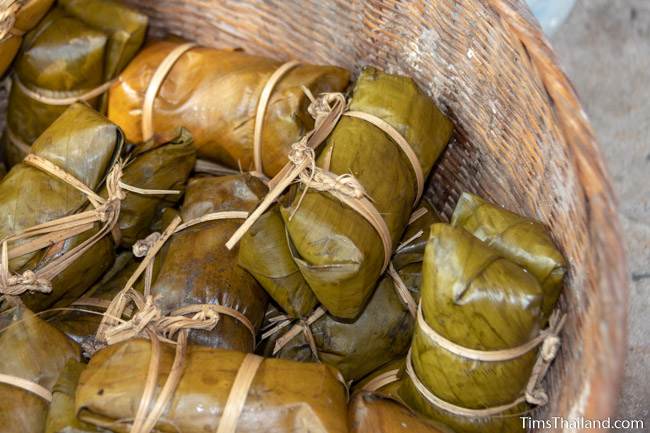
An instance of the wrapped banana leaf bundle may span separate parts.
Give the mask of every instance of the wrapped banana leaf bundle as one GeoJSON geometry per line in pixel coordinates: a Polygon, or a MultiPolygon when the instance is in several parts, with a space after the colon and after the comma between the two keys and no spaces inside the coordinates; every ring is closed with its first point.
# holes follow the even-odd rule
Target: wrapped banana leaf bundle
{"type": "Polygon", "coordinates": [[[353,321],[341,321],[319,309],[311,317],[299,322],[293,327],[279,328],[286,323],[278,324],[277,331],[267,342],[264,349],[265,355],[304,361],[318,360],[337,368],[347,381],[359,379],[391,360],[405,355],[412,339],[416,301],[419,296],[419,275],[421,268],[421,262],[429,228],[434,222],[440,222],[439,218],[427,203],[414,212],[417,217],[409,226],[404,239],[404,243],[398,248],[393,260],[400,263],[403,268],[397,268],[391,265],[391,275],[386,275],[379,283],[366,307],[359,317],[353,321]]]}
{"type": "MultiPolygon", "coordinates": [[[[452,134],[453,125],[410,78],[384,73],[372,68],[365,68],[356,82],[349,108],[327,140],[316,162],[323,180],[318,187],[294,190],[294,198],[282,211],[290,240],[296,252],[296,263],[305,279],[322,305],[334,316],[344,319],[354,319],[359,315],[370,298],[409,219],[414,205],[418,203],[427,176],[452,134]]],[[[307,184],[315,184],[312,175],[307,184]]]]}
{"type": "Polygon", "coordinates": [[[239,265],[250,272],[271,297],[290,318],[298,318],[307,317],[318,305],[317,299],[306,282],[294,260],[287,237],[285,226],[278,206],[273,206],[257,220],[253,226],[246,232],[239,245],[239,265]]]}
{"type": "Polygon", "coordinates": [[[0,76],[4,75],[20,48],[23,38],[24,33],[34,28],[47,12],[55,0],[24,0],[22,1],[17,1],[7,6],[2,5],[8,9],[4,11],[10,14],[9,16],[13,18],[13,22],[0,22],[0,76]]]}
{"type": "Polygon", "coordinates": [[[272,176],[278,172],[286,162],[291,145],[314,126],[312,118],[307,112],[308,100],[302,89],[302,85],[315,94],[326,92],[339,92],[345,89],[349,80],[349,72],[339,67],[291,63],[284,66],[279,62],[233,50],[220,50],[195,46],[176,41],[160,41],[150,45],[140,52],[119,77],[121,81],[110,90],[108,117],[121,127],[131,143],[149,140],[155,134],[164,134],[176,125],[181,125],[189,129],[194,138],[199,157],[216,162],[231,168],[247,171],[253,170],[272,176]],[[148,88],[156,96],[155,100],[145,101],[148,88]],[[258,147],[258,160],[255,161],[254,146],[258,147]],[[259,138],[255,145],[254,138],[257,127],[259,138]]]}
{"type": "Polygon", "coordinates": [[[460,432],[504,432],[523,431],[518,414],[528,409],[528,403],[544,404],[545,395],[538,385],[557,348],[561,320],[554,316],[549,329],[541,330],[547,321],[543,313],[544,291],[535,277],[523,268],[506,258],[498,251],[461,228],[445,224],[434,224],[425,250],[420,303],[413,343],[406,359],[405,371],[408,377],[400,383],[399,396],[411,408],[460,432]]]}
{"type": "Polygon", "coordinates": [[[463,193],[459,200],[453,213],[451,223],[468,231],[478,238],[487,243],[505,257],[529,271],[538,279],[544,291],[544,304],[543,309],[545,316],[549,317],[560,295],[563,285],[563,279],[566,272],[566,261],[552,240],[546,227],[541,223],[528,219],[490,203],[475,195],[468,193],[463,193]]]}
{"type": "Polygon", "coordinates": [[[59,376],[68,361],[79,359],[79,347],[60,332],[21,305],[1,313],[0,322],[0,383],[0,425],[3,433],[41,433],[45,430],[46,418],[52,397],[51,393],[59,376]]]}
{"type": "MultiPolygon", "coordinates": [[[[347,409],[345,388],[336,372],[328,366],[273,359],[263,359],[254,355],[200,346],[188,346],[177,386],[163,403],[164,410],[153,427],[158,431],[192,433],[215,432],[221,423],[229,423],[238,433],[267,432],[296,432],[347,433],[346,413],[347,409]],[[242,405],[241,411],[232,411],[238,402],[242,405]]],[[[151,342],[143,339],[133,339],[106,348],[96,353],[81,376],[76,396],[76,410],[79,420],[120,433],[131,431],[127,420],[133,420],[145,389],[145,380],[150,372],[151,342]]],[[[160,386],[169,379],[174,350],[170,345],[161,344],[157,375],[160,386]]]]}
{"type": "MultiPolygon", "coordinates": [[[[21,297],[26,306],[38,311],[51,307],[63,307],[75,301],[110,268],[113,261],[116,237],[124,246],[149,232],[149,227],[162,207],[173,205],[180,198],[180,194],[169,194],[176,191],[181,192],[195,162],[195,155],[190,136],[182,130],[176,139],[164,144],[141,149],[122,170],[121,183],[138,188],[134,191],[122,191],[119,212],[112,236],[108,233],[100,237],[103,225],[97,222],[78,234],[70,234],[46,243],[40,251],[16,256],[9,263],[11,272],[22,274],[29,272],[50,274],[51,290],[25,292],[21,297]],[[62,269],[54,265],[63,256],[91,241],[94,237],[98,238],[75,259],[65,263],[62,269]]],[[[49,161],[75,177],[92,190],[96,190],[113,170],[122,148],[122,133],[118,128],[93,110],[81,104],[74,104],[34,143],[33,154],[49,161]]],[[[89,211],[88,197],[51,174],[27,163],[15,165],[0,185],[0,208],[2,215],[0,222],[0,239],[43,223],[89,211]]],[[[22,239],[8,245],[13,249],[20,249],[22,239]]],[[[105,185],[99,195],[106,198],[110,195],[105,185]]]]}
{"type": "Polygon", "coordinates": [[[255,208],[259,201],[267,192],[266,186],[258,179],[250,175],[236,175],[219,177],[198,177],[190,180],[180,212],[181,217],[185,224],[216,213],[231,212],[241,212],[242,216],[202,222],[192,225],[177,232],[167,241],[156,258],[159,265],[158,275],[151,288],[151,293],[156,299],[156,304],[165,315],[190,306],[217,305],[229,309],[233,314],[221,314],[217,325],[211,330],[191,330],[190,340],[199,344],[248,352],[254,351],[255,335],[261,324],[267,307],[268,297],[262,288],[250,274],[238,265],[238,249],[228,250],[224,245],[226,241],[242,222],[248,212],[255,208]]]}
{"type": "Polygon", "coordinates": [[[31,145],[66,108],[75,101],[83,101],[100,110],[105,103],[102,94],[108,89],[111,80],[115,78],[142,45],[147,25],[147,17],[115,1],[109,0],[58,0],[56,8],[47,14],[37,27],[25,35],[23,47],[16,61],[9,102],[5,135],[6,162],[11,166],[20,162],[29,151],[31,145]]]}
{"type": "MultiPolygon", "coordinates": [[[[73,176],[89,188],[97,191],[122,152],[123,138],[119,129],[103,117],[84,105],[76,104],[67,109],[36,141],[32,149],[33,155],[46,160],[73,176]]],[[[30,163],[22,163],[13,167],[0,183],[0,236],[2,240],[35,226],[80,212],[86,207],[88,200],[87,196],[62,180],[30,163]]],[[[82,287],[86,289],[110,267],[113,260],[112,240],[105,236],[63,272],[53,274],[51,290],[46,295],[38,293],[25,293],[23,300],[30,308],[39,311],[54,304],[70,289],[82,287]]],[[[52,260],[90,237],[90,231],[62,239],[52,239],[51,246],[46,242],[42,249],[28,254],[15,253],[9,262],[9,272],[21,274],[44,267],[52,260]]],[[[9,245],[12,251],[24,244],[26,240],[18,240],[9,245]]]]}
{"type": "Polygon", "coordinates": [[[103,431],[95,426],[81,421],[77,419],[75,409],[75,395],[80,376],[86,365],[73,359],[67,362],[53,388],[52,395],[52,401],[47,415],[44,433],[93,433],[103,431]]]}
{"type": "Polygon", "coordinates": [[[350,433],[393,433],[397,432],[420,433],[454,433],[451,429],[441,424],[419,418],[407,408],[390,399],[368,393],[363,393],[358,395],[351,401],[349,412],[350,433]]]}

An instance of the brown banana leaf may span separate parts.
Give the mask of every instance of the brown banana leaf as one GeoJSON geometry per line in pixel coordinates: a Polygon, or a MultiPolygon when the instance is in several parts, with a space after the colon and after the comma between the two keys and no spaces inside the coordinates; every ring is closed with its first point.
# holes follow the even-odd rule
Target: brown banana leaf
{"type": "MultiPolygon", "coordinates": [[[[347,409],[345,388],[337,378],[337,373],[328,366],[314,363],[308,364],[267,358],[261,364],[253,380],[237,425],[237,433],[291,432],[296,433],[347,433],[346,413],[347,409]]],[[[130,426],[114,421],[133,419],[143,391],[151,354],[150,341],[141,339],[136,339],[108,347],[96,353],[81,376],[76,397],[76,410],[81,421],[111,429],[117,433],[127,433],[130,426]]],[[[216,431],[235,377],[245,355],[238,352],[213,349],[201,346],[189,346],[181,379],[169,404],[155,428],[162,433],[200,433],[216,431]]],[[[168,376],[174,355],[174,348],[163,343],[158,382],[160,387],[168,376]]]]}
{"type": "MultiPolygon", "coordinates": [[[[47,97],[66,98],[79,96],[114,78],[135,54],[143,41],[147,24],[147,17],[117,2],[109,0],[59,0],[57,7],[47,14],[37,27],[25,35],[23,47],[16,61],[15,72],[21,83],[30,90],[47,97]]],[[[51,105],[35,100],[22,90],[14,80],[10,94],[5,137],[6,162],[10,165],[16,164],[24,159],[26,147],[32,144],[54,120],[66,110],[67,105],[51,105]]],[[[102,96],[88,101],[94,108],[102,110],[102,96]]]]}
{"type": "MultiPolygon", "coordinates": [[[[238,265],[238,249],[228,250],[224,245],[244,219],[230,219],[201,223],[178,232],[170,238],[157,256],[160,266],[160,271],[152,287],[152,294],[157,297],[156,303],[165,314],[184,306],[196,304],[218,304],[235,309],[247,317],[256,330],[261,325],[268,301],[265,292],[250,274],[238,265]]],[[[266,186],[258,179],[248,174],[218,177],[200,177],[189,180],[180,216],[186,222],[212,212],[229,211],[252,211],[267,192],[266,186]]],[[[222,314],[216,327],[212,331],[194,330],[190,331],[190,340],[199,344],[248,352],[254,350],[254,339],[248,328],[235,318],[222,314]]]]}
{"type": "Polygon", "coordinates": [[[563,279],[566,272],[566,261],[555,245],[547,229],[543,224],[521,216],[490,203],[475,195],[463,193],[458,202],[453,214],[451,223],[468,231],[478,238],[487,243],[505,257],[531,272],[539,281],[544,291],[544,314],[548,318],[553,310],[563,287],[563,279]]]}
{"type": "MultiPolygon", "coordinates": [[[[453,342],[466,348],[486,351],[511,349],[527,343],[538,335],[544,323],[542,308],[544,297],[543,291],[537,280],[528,272],[514,263],[502,257],[500,253],[462,229],[445,224],[434,224],[425,251],[421,292],[421,303],[424,320],[436,333],[453,342]]],[[[426,388],[439,398],[454,405],[469,409],[481,409],[509,404],[522,395],[530,376],[537,354],[536,349],[510,361],[487,362],[470,360],[447,351],[434,341],[417,325],[411,349],[414,372],[426,388]]],[[[470,418],[451,414],[430,404],[418,392],[408,377],[402,383],[399,392],[401,399],[418,412],[450,426],[459,432],[484,432],[522,431],[520,419],[515,416],[501,416],[489,418],[470,418]]],[[[520,404],[508,413],[517,413],[526,410],[526,404],[520,404]]]]}
{"type": "MultiPolygon", "coordinates": [[[[319,360],[336,368],[343,374],[346,381],[359,379],[391,360],[405,355],[409,347],[413,333],[414,320],[405,304],[397,293],[393,279],[389,276],[384,276],[380,282],[363,312],[357,319],[351,322],[338,320],[327,313],[310,326],[316,345],[319,360]]],[[[441,220],[428,204],[424,203],[422,208],[428,210],[425,214],[411,224],[407,230],[403,240],[406,241],[416,234],[422,233],[411,243],[398,250],[394,258],[404,267],[396,269],[415,300],[419,299],[419,275],[421,271],[421,262],[429,228],[434,223],[441,220]]],[[[301,332],[290,340],[276,355],[281,358],[312,362],[314,358],[306,336],[301,332]]],[[[272,356],[276,342],[291,327],[287,327],[266,342],[264,352],[266,356],[272,356]]]]}
{"type": "MultiPolygon", "coordinates": [[[[0,373],[18,377],[38,384],[51,392],[59,375],[69,360],[79,360],[79,347],[60,332],[21,305],[3,312],[0,318],[0,373]]],[[[3,433],[40,433],[44,432],[49,403],[45,399],[21,388],[0,382],[0,428],[3,433]]]]}
{"type": "MultiPolygon", "coordinates": [[[[283,63],[276,61],[235,51],[198,47],[184,54],[175,64],[161,86],[153,110],[153,129],[156,134],[163,134],[178,126],[185,126],[193,134],[199,157],[237,169],[248,171],[253,169],[253,134],[256,110],[260,93],[271,74],[283,63]]],[[[349,72],[339,67],[302,64],[289,71],[278,83],[272,94],[264,120],[262,148],[262,160],[265,173],[270,176],[276,174],[286,162],[290,146],[313,127],[313,120],[307,112],[309,101],[300,86],[305,86],[314,94],[343,91],[349,82],[349,72]]],[[[143,141],[141,126],[144,95],[154,72],[169,53],[183,42],[175,41],[159,41],[143,49],[121,74],[119,83],[111,89],[108,108],[109,118],[121,126],[130,142],[143,141]]]]}
{"type": "Polygon", "coordinates": [[[67,362],[56,383],[52,391],[53,397],[47,416],[46,422],[45,433],[91,433],[103,431],[98,428],[90,424],[81,421],[77,419],[75,409],[75,394],[80,375],[87,365],[72,359],[67,362]]]}
{"type": "MultiPolygon", "coordinates": [[[[384,260],[383,245],[377,232],[361,215],[326,192],[309,190],[301,202],[302,192],[299,188],[290,206],[281,209],[289,235],[298,255],[296,263],[321,304],[333,315],[345,319],[352,319],[358,316],[371,296],[379,278],[384,260]]],[[[415,174],[405,154],[391,138],[376,126],[364,120],[343,116],[329,138],[317,161],[320,168],[329,164],[329,171],[338,174],[352,174],[361,184],[386,223],[394,246],[400,238],[409,218],[417,190],[415,174]]],[[[381,118],[402,134],[415,152],[426,177],[451,136],[453,125],[410,78],[384,73],[369,67],[361,73],[356,83],[349,109],[365,112],[381,118]]]]}
{"type": "Polygon", "coordinates": [[[353,398],[349,411],[350,433],[394,433],[398,432],[419,433],[454,433],[451,429],[441,424],[420,418],[407,408],[390,399],[368,393],[362,393],[353,398]]]}
{"type": "Polygon", "coordinates": [[[303,277],[292,256],[288,242],[285,227],[278,207],[274,206],[257,220],[240,241],[239,246],[239,265],[251,273],[273,299],[289,317],[296,318],[305,317],[316,308],[318,301],[303,277]]]}
{"type": "Polygon", "coordinates": [[[55,0],[25,0],[16,13],[13,28],[16,34],[7,34],[5,38],[0,40],[0,77],[4,74],[11,64],[21,45],[23,38],[19,33],[24,33],[34,28],[43,17],[55,0]]]}

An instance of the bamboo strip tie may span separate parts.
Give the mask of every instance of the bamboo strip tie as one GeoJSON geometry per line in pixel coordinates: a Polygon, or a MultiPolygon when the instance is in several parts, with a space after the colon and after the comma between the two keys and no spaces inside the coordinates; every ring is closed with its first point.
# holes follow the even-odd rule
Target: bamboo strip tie
{"type": "Polygon", "coordinates": [[[141,194],[179,194],[177,190],[148,190],[129,186],[121,181],[124,163],[119,159],[113,166],[106,179],[106,187],[109,195],[104,199],[78,179],[46,159],[31,153],[24,159],[24,163],[40,170],[71,186],[84,194],[94,209],[67,216],[28,228],[1,240],[0,273],[0,293],[6,296],[18,296],[28,291],[45,293],[49,293],[52,289],[50,281],[64,270],[73,262],[109,233],[115,234],[114,230],[118,221],[122,200],[126,197],[125,190],[141,194]],[[28,270],[19,275],[12,275],[9,268],[9,261],[13,258],[32,253],[92,229],[97,222],[102,224],[99,230],[86,240],[36,271],[28,270]],[[9,250],[9,243],[27,239],[32,239],[27,242],[9,250]]]}
{"type": "Polygon", "coordinates": [[[79,95],[61,97],[51,96],[47,96],[41,93],[42,89],[38,91],[31,90],[21,81],[17,75],[14,75],[13,80],[13,84],[15,85],[29,98],[44,104],[58,106],[66,106],[74,104],[76,102],[86,102],[99,96],[106,92],[117,80],[111,80],[91,89],[78,91],[79,95]]]}
{"type": "Polygon", "coordinates": [[[508,404],[481,409],[470,409],[452,404],[441,399],[434,394],[419,380],[413,366],[410,349],[406,358],[406,373],[419,393],[431,404],[449,413],[473,418],[494,416],[505,412],[524,402],[538,406],[544,406],[548,401],[548,396],[540,385],[550,365],[556,356],[560,346],[560,340],[559,335],[564,325],[566,317],[557,310],[552,314],[549,323],[549,327],[544,330],[535,338],[527,343],[515,348],[495,351],[483,351],[466,348],[450,341],[441,336],[430,327],[423,318],[421,304],[418,308],[418,326],[433,343],[458,356],[475,361],[486,362],[502,362],[519,358],[542,344],[530,377],[523,394],[514,401],[508,404]]]}
{"type": "Polygon", "coordinates": [[[270,320],[277,323],[269,330],[262,335],[262,340],[266,339],[274,335],[287,326],[296,321],[293,327],[281,337],[277,339],[273,349],[272,355],[276,355],[283,348],[294,338],[301,333],[304,335],[306,340],[315,359],[320,362],[319,354],[316,342],[311,329],[312,324],[325,315],[326,311],[324,307],[320,306],[305,319],[291,319],[285,315],[278,315],[270,320]]]}
{"type": "Polygon", "coordinates": [[[37,383],[26,379],[15,376],[3,374],[0,374],[0,383],[6,384],[18,388],[22,389],[40,397],[49,403],[52,401],[52,395],[51,391],[37,383]]]}
{"type": "Polygon", "coordinates": [[[400,379],[399,374],[400,369],[395,369],[384,372],[378,375],[368,382],[362,387],[360,391],[376,392],[377,391],[385,386],[398,381],[400,379]]]}
{"type": "Polygon", "coordinates": [[[285,75],[301,63],[293,60],[285,63],[273,72],[265,84],[259,98],[254,121],[254,131],[253,142],[254,162],[255,174],[259,177],[265,177],[262,157],[263,131],[264,119],[271,96],[274,88],[285,75]]]}
{"type": "Polygon", "coordinates": [[[153,108],[156,97],[165,79],[177,61],[188,51],[198,46],[194,43],[185,43],[174,48],[162,61],[154,72],[145,92],[143,101],[141,126],[142,130],[142,141],[148,141],[154,136],[153,117],[153,108]]]}

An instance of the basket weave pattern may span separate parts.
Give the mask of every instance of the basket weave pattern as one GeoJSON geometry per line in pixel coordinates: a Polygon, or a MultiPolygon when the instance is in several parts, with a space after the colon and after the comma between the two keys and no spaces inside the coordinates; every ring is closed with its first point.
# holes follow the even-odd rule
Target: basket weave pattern
{"type": "MultiPolygon", "coordinates": [[[[439,211],[448,217],[461,192],[471,191],[518,212],[546,222],[571,265],[561,306],[569,313],[561,353],[546,380],[551,402],[536,416],[583,416],[594,419],[614,415],[622,373],[626,339],[627,275],[613,194],[591,129],[571,85],[557,65],[553,53],[527,9],[517,0],[247,0],[129,0],[125,1],[151,16],[151,37],[173,33],[212,47],[241,47],[247,52],[284,60],[295,59],[315,63],[331,63],[352,69],[366,64],[413,77],[454,120],[458,134],[435,168],[427,193],[439,211]]],[[[0,110],[4,111],[7,93],[0,93],[0,110]]]]}

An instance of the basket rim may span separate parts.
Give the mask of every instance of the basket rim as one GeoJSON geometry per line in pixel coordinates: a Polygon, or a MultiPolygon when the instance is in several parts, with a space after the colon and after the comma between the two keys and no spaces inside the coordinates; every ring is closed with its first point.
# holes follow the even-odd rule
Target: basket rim
{"type": "Polygon", "coordinates": [[[600,317],[586,317],[597,322],[590,324],[597,340],[588,346],[595,350],[605,344],[608,349],[604,355],[598,351],[599,358],[593,368],[586,372],[585,382],[590,387],[582,390],[584,399],[572,406],[571,414],[596,419],[615,415],[618,396],[621,390],[627,346],[627,314],[629,299],[629,277],[616,196],[606,169],[596,137],[574,87],[561,68],[550,44],[526,4],[521,0],[489,0],[490,5],[504,23],[517,37],[530,55],[531,69],[537,73],[547,93],[549,103],[561,128],[566,147],[572,157],[570,162],[580,181],[579,186],[583,194],[580,198],[587,210],[590,243],[594,252],[587,256],[593,262],[593,268],[597,273],[597,290],[603,295],[599,302],[608,304],[600,317]]]}

